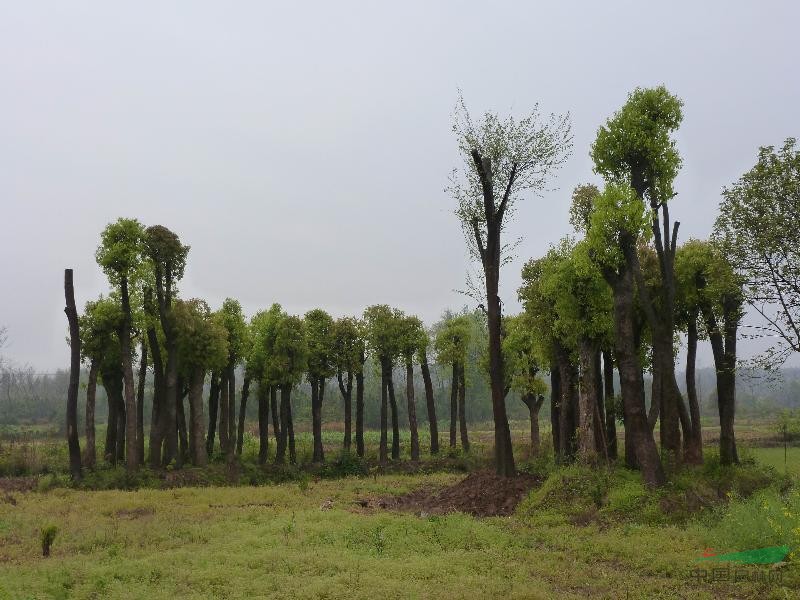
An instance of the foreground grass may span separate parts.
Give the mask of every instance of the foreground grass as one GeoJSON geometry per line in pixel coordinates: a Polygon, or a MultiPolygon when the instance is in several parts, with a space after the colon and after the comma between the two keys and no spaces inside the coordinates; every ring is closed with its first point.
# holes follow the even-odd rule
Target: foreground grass
{"type": "MultiPolygon", "coordinates": [[[[171,490],[85,491],[64,488],[15,494],[16,505],[0,502],[0,598],[242,598],[265,597],[298,598],[483,598],[487,597],[530,598],[623,597],[642,598],[793,597],[800,582],[796,565],[783,568],[781,583],[698,582],[692,574],[696,559],[708,544],[709,530],[703,527],[637,523],[605,519],[581,525],[569,521],[570,505],[554,505],[568,497],[553,497],[546,485],[522,505],[514,517],[479,519],[460,514],[426,517],[361,508],[354,500],[403,493],[420,486],[442,486],[456,482],[461,474],[437,474],[353,478],[253,487],[184,488],[171,490]],[[51,523],[59,528],[50,558],[41,558],[40,530],[51,523]]],[[[637,476],[625,475],[609,505],[636,498],[637,476]]]]}

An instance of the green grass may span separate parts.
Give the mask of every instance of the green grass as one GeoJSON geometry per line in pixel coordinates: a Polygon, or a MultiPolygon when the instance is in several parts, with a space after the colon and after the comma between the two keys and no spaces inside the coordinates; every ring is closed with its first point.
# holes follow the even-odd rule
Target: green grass
{"type": "Polygon", "coordinates": [[[785,473],[791,476],[800,477],[800,447],[796,446],[790,446],[785,451],[783,447],[766,447],[749,449],[749,453],[753,456],[754,459],[761,463],[774,468],[779,473],[785,473]]]}

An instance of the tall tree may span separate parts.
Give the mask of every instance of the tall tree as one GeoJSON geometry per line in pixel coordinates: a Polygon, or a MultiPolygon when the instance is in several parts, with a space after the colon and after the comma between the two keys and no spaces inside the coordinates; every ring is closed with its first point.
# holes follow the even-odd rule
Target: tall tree
{"type": "Polygon", "coordinates": [[[119,334],[122,351],[122,363],[124,386],[124,395],[126,419],[126,466],[129,471],[135,470],[139,465],[137,413],[132,361],[132,348],[131,337],[132,317],[130,285],[136,278],[142,262],[144,228],[138,220],[121,218],[106,226],[101,235],[101,243],[96,252],[97,261],[113,285],[118,286],[123,317],[119,334]]]}
{"type": "MultiPolygon", "coordinates": [[[[365,342],[363,337],[362,328],[357,319],[350,317],[344,317],[335,321],[333,329],[333,348],[334,362],[339,390],[342,396],[344,407],[344,431],[343,448],[345,452],[349,452],[351,448],[352,436],[352,402],[353,380],[361,372],[363,386],[363,356],[365,352],[365,342]]],[[[362,388],[362,405],[359,413],[361,418],[361,451],[358,455],[363,457],[363,387],[362,388]]]]}
{"type": "Polygon", "coordinates": [[[413,373],[413,362],[418,351],[423,342],[424,328],[420,318],[413,316],[405,316],[400,323],[400,354],[404,360],[406,375],[406,394],[411,444],[411,460],[419,461],[419,439],[417,423],[413,373]]]}
{"type": "Polygon", "coordinates": [[[600,128],[590,151],[596,171],[610,181],[628,184],[640,199],[648,204],[652,241],[657,254],[663,284],[659,302],[661,309],[657,310],[647,289],[635,251],[627,256],[652,333],[653,349],[653,400],[660,408],[660,436],[662,448],[678,460],[681,451],[680,412],[682,401],[675,374],[674,336],[675,332],[674,311],[675,288],[674,265],[679,222],[670,222],[669,202],[675,195],[672,184],[682,163],[672,135],[682,122],[682,101],[663,86],[650,89],[637,88],[630,94],[625,105],[600,128]]]}
{"type": "MultiPolygon", "coordinates": [[[[237,300],[230,298],[226,298],[217,314],[218,321],[227,330],[228,348],[228,360],[225,366],[221,370],[220,384],[221,388],[220,403],[220,444],[228,462],[232,461],[237,447],[241,447],[242,442],[237,436],[235,413],[236,367],[243,359],[248,345],[247,336],[248,330],[241,306],[237,300]]],[[[242,420],[241,435],[243,436],[244,424],[242,420]]]]}
{"type": "Polygon", "coordinates": [[[75,301],[74,292],[73,273],[72,269],[65,269],[64,287],[66,304],[65,309],[69,325],[71,354],[69,383],[67,396],[66,423],[71,475],[73,480],[81,479],[81,461],[78,428],[77,423],[77,406],[81,356],[79,322],[75,301]]]}
{"type": "Polygon", "coordinates": [[[393,425],[392,446],[392,459],[399,459],[399,427],[396,403],[394,397],[392,374],[395,360],[399,354],[400,346],[399,326],[402,316],[401,312],[386,305],[373,305],[365,309],[364,316],[366,327],[368,347],[380,366],[381,372],[381,392],[379,460],[384,465],[388,460],[388,410],[391,403],[393,425]]]}
{"type": "Polygon", "coordinates": [[[756,360],[762,368],[773,370],[781,366],[792,353],[800,352],[800,226],[800,152],[794,138],[788,138],[779,150],[771,146],[759,148],[757,163],[736,182],[723,190],[723,197],[713,236],[720,242],[724,253],[744,279],[745,301],[760,315],[763,337],[768,337],[775,343],[756,360]]]}
{"type": "Polygon", "coordinates": [[[189,247],[182,244],[177,235],[163,226],[158,225],[148,227],[145,232],[145,249],[152,268],[156,292],[158,314],[164,338],[164,345],[166,353],[166,364],[164,370],[163,406],[159,408],[159,423],[156,430],[156,439],[151,439],[154,444],[151,448],[151,460],[154,466],[161,464],[168,465],[177,458],[178,445],[177,434],[178,368],[177,333],[174,326],[172,311],[177,282],[182,279],[189,247]],[[160,451],[163,442],[163,453],[160,451]]]}
{"type": "MultiPolygon", "coordinates": [[[[269,438],[268,432],[270,410],[272,410],[274,422],[278,422],[279,417],[276,405],[277,400],[275,391],[278,384],[276,380],[270,380],[268,371],[270,355],[274,347],[275,329],[278,321],[282,315],[280,304],[274,304],[269,310],[260,311],[251,318],[248,337],[249,343],[246,359],[245,376],[258,384],[258,395],[259,463],[263,465],[267,463],[269,438]]],[[[280,439],[280,428],[275,427],[274,432],[276,440],[280,439]]]]}
{"type": "MultiPolygon", "coordinates": [[[[717,398],[720,423],[720,457],[723,464],[739,463],[734,431],[737,351],[736,347],[738,326],[742,317],[744,300],[743,279],[735,270],[732,262],[716,244],[692,239],[681,247],[676,264],[685,304],[689,310],[693,309],[701,314],[705,331],[711,343],[716,370],[717,398]]],[[[699,406],[696,399],[691,403],[693,423],[697,416],[697,434],[699,438],[699,406]]]]}
{"type": "Polygon", "coordinates": [[[447,317],[437,332],[434,344],[437,362],[452,367],[450,436],[450,447],[456,447],[457,430],[460,430],[460,436],[463,451],[469,450],[469,445],[465,409],[465,365],[470,338],[470,326],[469,317],[465,315],[447,317]]]}
{"type": "Polygon", "coordinates": [[[206,464],[208,456],[205,447],[205,420],[203,412],[203,388],[206,375],[209,370],[223,368],[226,364],[229,357],[227,331],[212,315],[206,303],[201,300],[194,299],[186,301],[178,300],[175,304],[173,312],[174,316],[181,376],[188,381],[189,417],[188,454],[193,465],[202,466],[206,464]]]}
{"type": "Polygon", "coordinates": [[[426,401],[427,414],[430,433],[430,452],[432,456],[439,452],[439,442],[438,425],[434,393],[428,358],[428,352],[430,344],[430,338],[428,332],[423,329],[420,334],[419,341],[419,346],[417,350],[417,359],[419,363],[424,385],[426,401]]]}
{"type": "Polygon", "coordinates": [[[572,141],[570,120],[568,115],[541,120],[536,107],[529,116],[518,121],[511,117],[502,120],[495,114],[485,113],[479,123],[473,122],[462,99],[460,99],[453,127],[464,163],[461,176],[454,175],[450,189],[458,203],[457,212],[471,253],[482,265],[489,336],[489,367],[495,435],[495,465],[498,476],[513,476],[516,472],[504,396],[504,381],[501,342],[501,303],[499,295],[500,268],[508,256],[501,241],[501,233],[523,192],[541,193],[551,173],[564,163],[570,152],[572,141]]]}
{"type": "Polygon", "coordinates": [[[328,313],[320,309],[314,309],[305,313],[305,324],[308,347],[308,355],[307,375],[311,388],[312,412],[313,463],[324,463],[324,451],[322,439],[322,409],[326,380],[335,373],[334,350],[334,321],[328,313]]]}
{"type": "Polygon", "coordinates": [[[651,486],[661,486],[665,481],[664,471],[647,417],[645,405],[642,366],[637,344],[635,327],[634,284],[633,268],[638,240],[647,233],[647,221],[641,197],[627,184],[609,184],[596,200],[587,235],[588,251],[613,291],[615,355],[620,377],[626,444],[631,450],[647,484],[651,486]]]}

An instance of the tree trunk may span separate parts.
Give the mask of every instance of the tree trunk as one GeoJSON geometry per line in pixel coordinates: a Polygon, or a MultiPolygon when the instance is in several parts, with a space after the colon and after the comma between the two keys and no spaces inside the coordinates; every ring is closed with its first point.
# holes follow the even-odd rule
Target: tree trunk
{"type": "Polygon", "coordinates": [[[79,324],[74,294],[73,273],[72,269],[65,269],[65,298],[66,302],[65,311],[68,320],[70,335],[70,375],[67,395],[66,418],[67,439],[69,452],[70,471],[73,481],[81,478],[81,461],[77,417],[78,390],[80,374],[80,347],[79,324]]]}
{"type": "Polygon", "coordinates": [[[246,407],[249,394],[250,378],[245,375],[243,382],[241,393],[240,405],[238,422],[236,452],[237,456],[241,456],[243,449],[243,441],[245,426],[246,407]]]}
{"type": "Polygon", "coordinates": [[[119,386],[119,395],[115,400],[117,404],[116,417],[116,438],[115,461],[125,461],[126,437],[126,410],[123,392],[124,379],[119,386]]]}
{"type": "Polygon", "coordinates": [[[349,453],[351,448],[352,436],[352,387],[353,375],[352,371],[347,371],[347,384],[345,385],[342,372],[338,370],[337,379],[339,389],[343,399],[344,409],[344,428],[343,449],[345,453],[349,453]]]}
{"type": "Polygon", "coordinates": [[[544,401],[544,396],[536,396],[531,393],[526,393],[521,396],[522,401],[529,408],[530,426],[530,439],[531,447],[530,451],[531,457],[536,457],[540,455],[541,445],[539,427],[539,412],[544,401]]]}
{"type": "Polygon", "coordinates": [[[413,365],[411,360],[406,360],[406,385],[407,407],[409,422],[411,445],[411,461],[418,461],[420,457],[418,429],[417,424],[415,397],[413,374],[413,365]]]}
{"type": "Polygon", "coordinates": [[[576,433],[578,424],[578,375],[577,368],[574,364],[567,349],[559,345],[557,349],[557,357],[560,375],[560,385],[561,393],[559,429],[560,450],[559,455],[563,461],[570,461],[575,458],[577,447],[576,433]]]}
{"type": "Polygon", "coordinates": [[[557,363],[551,363],[550,368],[550,375],[551,429],[553,449],[554,455],[557,461],[563,458],[560,434],[560,411],[562,390],[561,389],[560,369],[557,363]]]}
{"type": "Polygon", "coordinates": [[[178,448],[177,427],[178,375],[177,371],[178,365],[177,344],[175,340],[168,338],[167,349],[167,362],[165,376],[165,394],[163,410],[161,411],[162,421],[162,429],[164,437],[164,448],[162,460],[162,464],[166,466],[173,462],[177,457],[178,448]]]}
{"type": "Polygon", "coordinates": [[[297,461],[296,454],[295,438],[293,426],[293,412],[291,402],[291,393],[292,387],[288,385],[287,402],[286,404],[287,408],[287,431],[289,455],[290,464],[296,464],[297,461]]]}
{"type": "Polygon", "coordinates": [[[268,457],[268,448],[269,410],[269,398],[270,388],[261,381],[258,385],[258,418],[259,440],[259,464],[262,465],[266,464],[268,457]]]}
{"type": "Polygon", "coordinates": [[[270,410],[272,417],[273,432],[277,445],[277,440],[279,440],[281,435],[281,414],[278,406],[278,402],[277,398],[278,394],[278,386],[272,384],[269,391],[270,397],[270,410]]]}
{"type": "Polygon", "coordinates": [[[700,419],[700,410],[696,387],[696,356],[698,339],[697,320],[697,313],[689,317],[687,332],[687,358],[685,375],[690,416],[690,429],[684,432],[684,461],[690,464],[702,464],[703,460],[702,449],[702,435],[700,419]]]}
{"type": "MultiPolygon", "coordinates": [[[[164,408],[166,393],[166,381],[161,349],[155,327],[151,324],[147,329],[147,337],[152,359],[154,371],[154,381],[150,428],[150,441],[149,448],[151,468],[155,469],[161,466],[162,449],[164,434],[162,427],[164,418],[162,413],[164,408]]],[[[145,289],[144,307],[150,317],[156,317],[152,305],[152,293],[151,289],[145,289]]]]}
{"type": "Polygon", "coordinates": [[[355,428],[356,444],[356,452],[359,457],[363,457],[365,452],[364,443],[364,379],[363,372],[357,372],[355,376],[356,378],[356,424],[355,428]]]}
{"type": "Polygon", "coordinates": [[[450,447],[454,449],[457,445],[457,430],[458,408],[458,396],[459,384],[458,363],[453,362],[452,367],[451,402],[450,403],[450,447]]]}
{"type": "Polygon", "coordinates": [[[597,435],[595,417],[597,409],[597,377],[595,357],[596,350],[594,344],[585,338],[581,338],[579,342],[580,375],[579,414],[578,421],[579,425],[578,446],[580,459],[589,464],[597,462],[597,435]]]}
{"type": "Polygon", "coordinates": [[[188,391],[185,386],[184,377],[179,377],[177,405],[177,424],[179,443],[179,449],[176,466],[180,467],[188,461],[190,456],[189,445],[189,440],[187,422],[185,412],[184,399],[188,391]]]}
{"type": "Polygon", "coordinates": [[[137,426],[136,441],[137,439],[137,460],[139,465],[144,464],[145,457],[144,430],[144,397],[147,368],[147,344],[143,335],[140,345],[140,361],[138,377],[137,396],[136,404],[137,408],[136,412],[137,416],[136,422],[137,426]]]}
{"type": "Polygon", "coordinates": [[[218,422],[220,447],[221,451],[227,458],[227,454],[229,443],[229,434],[230,430],[228,422],[230,415],[229,406],[230,390],[228,379],[230,373],[226,367],[221,371],[220,378],[219,420],[218,422]]]}
{"type": "Polygon", "coordinates": [[[84,453],[83,461],[85,466],[90,469],[94,469],[96,462],[96,448],[95,415],[96,391],[98,372],[98,361],[94,358],[90,364],[87,387],[85,414],[85,424],[86,446],[84,453]]]}
{"type": "Polygon", "coordinates": [[[665,333],[653,333],[653,378],[652,401],[658,405],[659,414],[661,449],[678,462],[681,457],[681,439],[679,409],[680,395],[675,378],[674,362],[673,331],[671,331],[668,340],[665,333]]]}
{"type": "Polygon", "coordinates": [[[290,385],[280,385],[280,430],[277,439],[276,464],[284,464],[286,455],[288,426],[288,410],[290,399],[290,385]]]}
{"type": "Polygon", "coordinates": [[[319,388],[319,378],[313,375],[310,382],[311,386],[312,422],[313,452],[312,462],[319,464],[324,461],[324,453],[322,444],[321,419],[321,412],[319,388]]]}
{"type": "Polygon", "coordinates": [[[106,433],[104,451],[103,455],[105,460],[113,465],[116,465],[117,453],[117,426],[118,420],[117,415],[119,403],[118,402],[118,394],[121,395],[121,390],[117,389],[122,385],[122,377],[119,369],[106,367],[101,370],[101,375],[103,386],[106,392],[108,411],[106,433]]]}
{"type": "Polygon", "coordinates": [[[396,400],[393,382],[393,370],[390,365],[388,373],[387,383],[389,402],[392,420],[392,450],[391,452],[392,460],[399,460],[400,456],[400,444],[398,408],[396,400]]]}
{"type": "Polygon", "coordinates": [[[703,315],[709,335],[715,362],[718,409],[720,421],[720,460],[723,465],[739,464],[739,460],[735,437],[734,423],[735,419],[736,340],[738,324],[738,307],[734,305],[729,305],[723,302],[723,318],[722,331],[712,311],[707,307],[703,307],[703,315]]]}
{"type": "Polygon", "coordinates": [[[190,459],[193,465],[202,467],[207,464],[208,454],[204,446],[205,438],[205,420],[203,406],[203,390],[205,378],[205,372],[200,369],[195,369],[190,376],[188,397],[190,416],[190,427],[189,450],[190,459]]]}
{"type": "Polygon", "coordinates": [[[229,444],[228,449],[229,459],[232,460],[235,453],[236,431],[236,383],[235,364],[229,365],[229,374],[228,383],[229,387],[228,406],[229,411],[228,424],[228,436],[229,444]]]}
{"type": "Polygon", "coordinates": [[[430,452],[432,456],[439,452],[438,425],[436,411],[432,382],[427,358],[421,365],[421,369],[425,391],[427,412],[430,434],[430,452]]]}
{"type": "Polygon", "coordinates": [[[612,287],[614,300],[615,341],[616,345],[615,352],[619,369],[625,428],[626,450],[629,442],[646,484],[652,487],[664,485],[665,475],[651,429],[648,423],[643,394],[642,372],[635,340],[634,324],[633,287],[632,272],[626,267],[618,277],[609,281],[612,287]]]}
{"type": "Polygon", "coordinates": [[[132,347],[130,330],[131,326],[131,312],[127,277],[123,275],[120,280],[123,318],[119,333],[120,344],[122,351],[122,359],[124,386],[124,396],[126,420],[126,467],[129,472],[135,471],[139,467],[138,456],[136,390],[135,392],[132,362],[132,347]]]}
{"type": "Polygon", "coordinates": [[[616,400],[614,386],[614,365],[610,351],[603,350],[603,366],[604,376],[605,416],[606,438],[608,455],[610,459],[614,460],[618,457],[616,422],[617,418],[616,411],[616,400]]]}
{"type": "Polygon", "coordinates": [[[470,446],[468,436],[465,406],[465,369],[463,364],[460,364],[458,370],[459,374],[458,383],[458,402],[459,424],[461,445],[464,452],[469,452],[470,446]]]}
{"type": "Polygon", "coordinates": [[[387,367],[386,362],[381,360],[381,398],[380,421],[380,433],[379,456],[379,462],[383,465],[388,462],[388,406],[388,384],[387,367]]]}
{"type": "Polygon", "coordinates": [[[209,458],[213,455],[216,433],[219,408],[219,399],[220,393],[219,374],[212,371],[210,384],[209,409],[208,432],[206,442],[206,452],[209,458]]]}

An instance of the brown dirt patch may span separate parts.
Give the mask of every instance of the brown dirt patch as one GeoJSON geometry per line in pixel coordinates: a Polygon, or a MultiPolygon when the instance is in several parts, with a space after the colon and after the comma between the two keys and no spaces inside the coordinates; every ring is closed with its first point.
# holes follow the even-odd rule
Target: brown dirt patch
{"type": "Polygon", "coordinates": [[[26,492],[35,489],[37,484],[37,478],[34,476],[29,476],[27,477],[4,477],[0,478],[0,492],[26,492]]]}
{"type": "Polygon", "coordinates": [[[154,509],[150,507],[139,507],[132,509],[121,509],[115,512],[116,517],[121,518],[135,519],[140,518],[151,515],[155,513],[154,509]]]}
{"type": "Polygon", "coordinates": [[[512,478],[499,477],[490,471],[478,471],[471,474],[455,485],[442,489],[422,488],[401,496],[388,497],[373,501],[360,500],[356,502],[365,509],[374,503],[379,508],[413,512],[420,515],[441,514],[452,512],[461,512],[481,517],[490,516],[506,516],[512,514],[519,503],[531,489],[541,484],[542,480],[529,474],[520,474],[512,478]]]}

